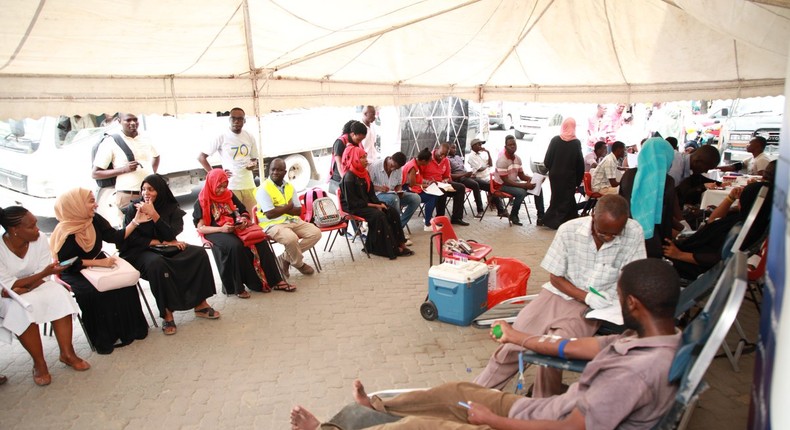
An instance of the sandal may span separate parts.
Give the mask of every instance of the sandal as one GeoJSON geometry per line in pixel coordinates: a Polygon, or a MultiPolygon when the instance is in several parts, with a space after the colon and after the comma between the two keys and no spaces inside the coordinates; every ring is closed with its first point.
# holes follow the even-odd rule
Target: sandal
{"type": "Polygon", "coordinates": [[[415,252],[407,248],[405,248],[399,252],[398,255],[399,256],[411,256],[415,254],[415,252]]]}
{"type": "Polygon", "coordinates": [[[162,330],[165,335],[172,335],[176,334],[177,328],[175,323],[174,320],[170,320],[172,321],[163,321],[162,326],[162,330]]]}
{"type": "Polygon", "coordinates": [[[35,368],[33,368],[32,373],[33,379],[35,384],[39,386],[46,386],[50,384],[51,382],[51,374],[47,373],[43,375],[38,374],[35,368]]]}
{"type": "Polygon", "coordinates": [[[237,297],[243,299],[249,299],[251,296],[249,292],[245,290],[243,292],[236,294],[237,297]]]}
{"type": "Polygon", "coordinates": [[[216,319],[220,318],[220,313],[216,311],[210,306],[200,309],[195,309],[194,311],[196,317],[208,319],[216,319]]]}
{"type": "Polygon", "coordinates": [[[297,288],[296,286],[283,281],[273,287],[274,290],[280,291],[291,292],[295,292],[297,288]]]}

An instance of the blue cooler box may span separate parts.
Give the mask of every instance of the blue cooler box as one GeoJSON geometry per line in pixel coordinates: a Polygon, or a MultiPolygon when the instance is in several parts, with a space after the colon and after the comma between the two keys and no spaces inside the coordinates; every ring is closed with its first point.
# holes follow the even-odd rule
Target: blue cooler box
{"type": "Polygon", "coordinates": [[[481,262],[470,261],[456,264],[445,263],[429,268],[429,300],[433,302],[436,307],[439,320],[445,322],[457,325],[466,326],[487,309],[488,285],[488,277],[489,273],[487,265],[481,262]]]}

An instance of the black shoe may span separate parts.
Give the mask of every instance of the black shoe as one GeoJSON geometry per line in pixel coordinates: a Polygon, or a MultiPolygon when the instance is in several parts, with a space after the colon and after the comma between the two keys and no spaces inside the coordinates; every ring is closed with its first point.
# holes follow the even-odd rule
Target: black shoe
{"type": "Polygon", "coordinates": [[[523,225],[517,216],[514,216],[509,218],[511,223],[514,225],[521,226],[523,225]]]}
{"type": "Polygon", "coordinates": [[[509,213],[505,210],[498,210],[497,215],[497,216],[501,218],[504,217],[508,217],[509,219],[509,213]]]}
{"type": "Polygon", "coordinates": [[[544,223],[542,218],[538,218],[536,222],[536,225],[539,226],[544,226],[544,223]]]}
{"type": "Polygon", "coordinates": [[[469,226],[470,224],[462,219],[457,219],[459,220],[453,220],[452,219],[451,224],[463,226],[469,226]]]}

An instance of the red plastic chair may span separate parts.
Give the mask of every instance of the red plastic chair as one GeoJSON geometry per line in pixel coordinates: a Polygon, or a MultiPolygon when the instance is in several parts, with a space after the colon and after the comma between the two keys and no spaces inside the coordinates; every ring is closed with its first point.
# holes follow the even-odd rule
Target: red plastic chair
{"type": "MultiPolygon", "coordinates": [[[[324,247],[324,252],[331,251],[338,236],[343,235],[347,243],[347,246],[353,261],[355,262],[353,252],[348,239],[345,235],[348,225],[347,220],[333,226],[317,227],[323,232],[330,232],[324,247]]],[[[306,200],[306,193],[299,195],[299,200],[302,206],[301,218],[306,222],[312,222],[312,207],[307,207],[306,200]]],[[[318,198],[327,197],[327,195],[322,188],[313,188],[306,191],[307,192],[316,192],[318,198]]],[[[315,256],[317,267],[321,267],[316,252],[315,256]]]]}
{"type": "Polygon", "coordinates": [[[588,215],[597,202],[597,199],[601,198],[602,194],[592,191],[592,178],[590,172],[584,172],[583,182],[584,188],[588,198],[587,202],[580,216],[584,216],[588,215]]]}
{"type": "MultiPolygon", "coordinates": [[[[493,172],[489,176],[489,185],[488,202],[485,210],[483,214],[484,215],[490,207],[494,197],[498,197],[506,202],[505,207],[508,207],[514,198],[514,196],[501,190],[502,185],[495,182],[493,172]]],[[[531,224],[531,216],[527,204],[528,195],[523,201],[523,202],[529,223],[531,224]]],[[[513,226],[508,216],[509,225],[513,226]]],[[[484,216],[479,218],[480,223],[484,216]]],[[[499,219],[503,218],[500,215],[499,219]]]]}
{"type": "MultiPolygon", "coordinates": [[[[363,244],[363,248],[369,259],[370,258],[370,254],[367,249],[363,240],[360,227],[365,220],[364,218],[351,214],[347,212],[343,209],[342,203],[341,188],[336,191],[339,207],[339,211],[341,216],[348,220],[348,221],[354,228],[354,233],[353,237],[352,242],[356,242],[355,241],[358,236],[363,244]]],[[[353,252],[352,254],[352,262],[353,260],[353,252]]],[[[348,237],[346,237],[346,238],[348,242],[348,237]]],[[[350,244],[349,247],[350,250],[350,244]]]]}
{"type": "MultiPolygon", "coordinates": [[[[442,260],[451,259],[456,259],[453,253],[443,249],[444,242],[451,239],[459,240],[452,226],[450,219],[446,216],[438,216],[431,219],[431,225],[434,233],[431,237],[431,241],[435,244],[436,250],[442,257],[442,260]]],[[[472,253],[466,258],[474,261],[485,261],[487,256],[492,252],[492,247],[488,245],[478,243],[472,240],[466,240],[472,248],[472,253]]],[[[434,254],[432,248],[431,256],[434,254]]]]}
{"type": "Polygon", "coordinates": [[[760,311],[760,302],[757,297],[757,293],[760,293],[761,297],[764,283],[764,277],[766,270],[768,243],[767,238],[763,243],[760,250],[760,261],[755,269],[748,269],[747,273],[748,281],[748,292],[750,296],[749,298],[755,305],[759,313],[760,311]]]}
{"type": "MultiPolygon", "coordinates": [[[[276,254],[274,251],[273,245],[277,243],[271,236],[266,233],[266,239],[269,247],[272,252],[272,254],[276,256],[276,254]]],[[[257,215],[258,209],[257,205],[253,207],[251,215],[252,220],[255,224],[259,224],[260,222],[257,215]]],[[[287,273],[283,269],[278,262],[277,266],[280,273],[282,279],[286,281],[286,277],[287,273]]],[[[320,272],[320,268],[316,261],[315,257],[313,257],[312,247],[309,251],[310,251],[310,255],[319,273],[320,272]]]]}

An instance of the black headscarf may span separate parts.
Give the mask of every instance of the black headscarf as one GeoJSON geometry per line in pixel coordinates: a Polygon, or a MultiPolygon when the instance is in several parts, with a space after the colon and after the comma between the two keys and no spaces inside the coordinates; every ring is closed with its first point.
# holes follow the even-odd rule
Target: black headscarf
{"type": "MultiPolygon", "coordinates": [[[[160,216],[167,218],[176,211],[180,211],[182,215],[186,212],[182,212],[175,197],[169,187],[165,178],[158,174],[153,174],[144,178],[141,184],[141,193],[142,191],[142,185],[147,183],[156,190],[157,196],[154,202],[154,207],[160,216]]],[[[133,202],[134,203],[142,201],[142,198],[134,202],[133,202]]]]}

